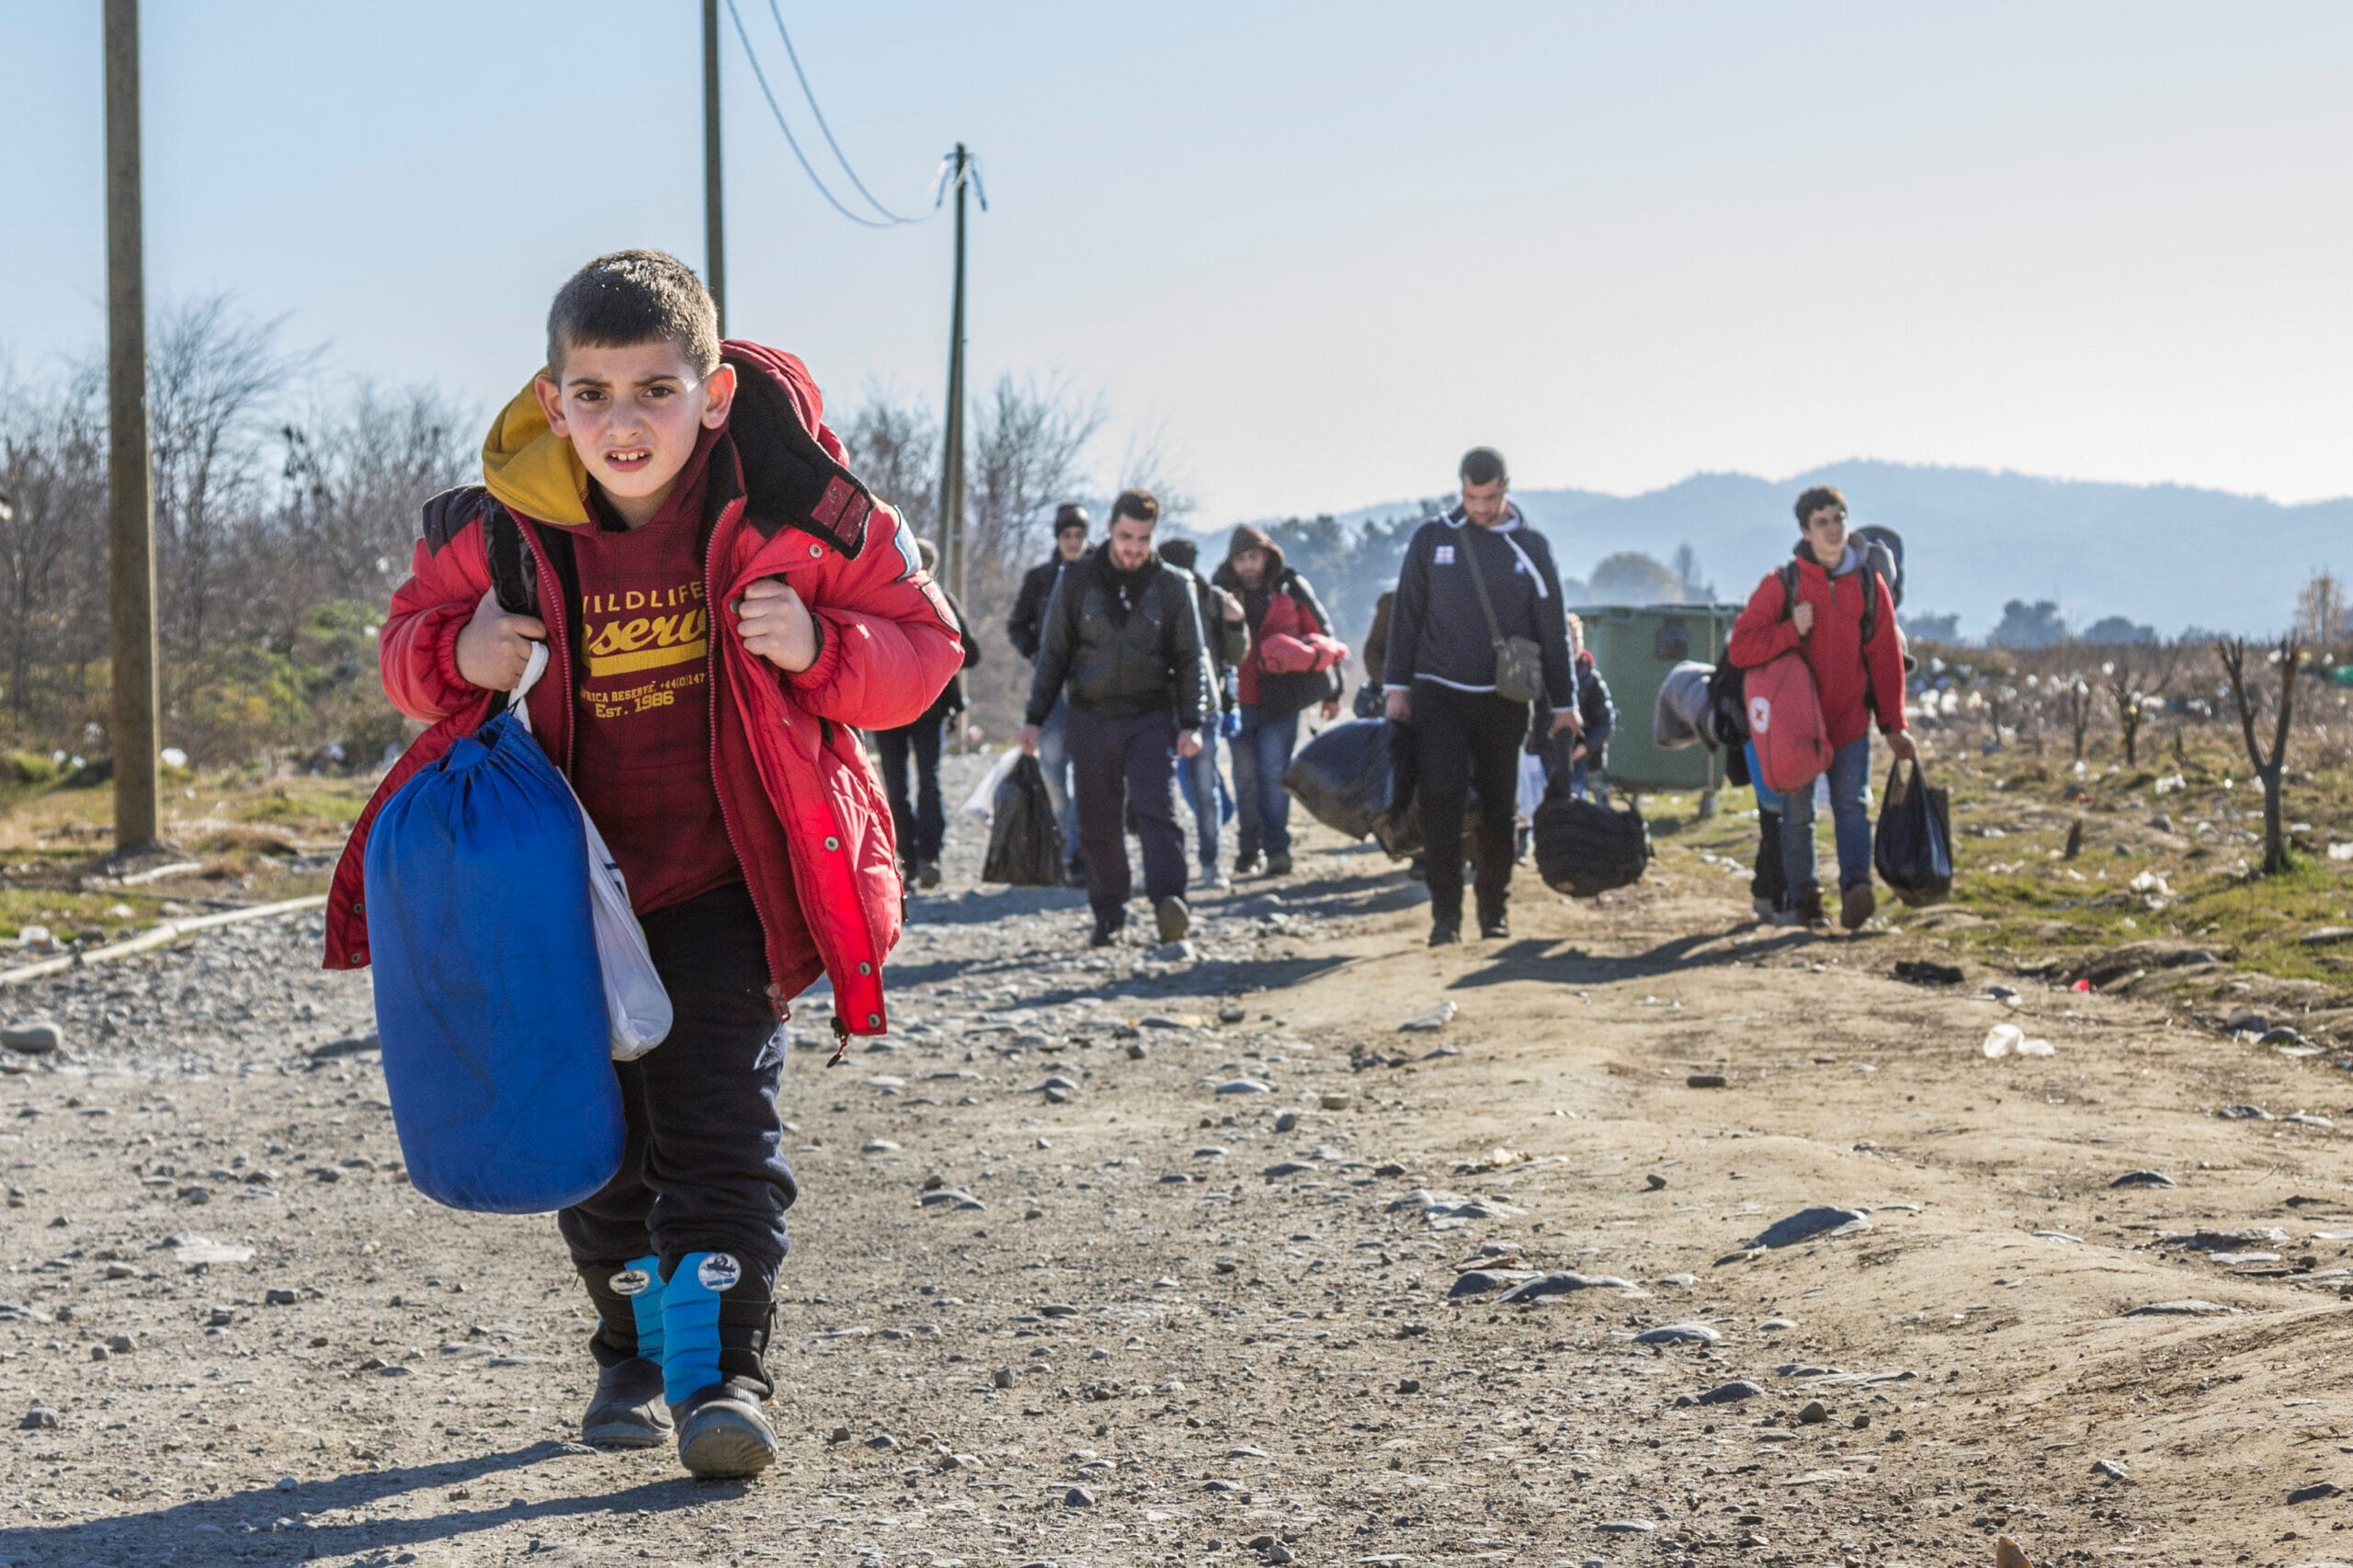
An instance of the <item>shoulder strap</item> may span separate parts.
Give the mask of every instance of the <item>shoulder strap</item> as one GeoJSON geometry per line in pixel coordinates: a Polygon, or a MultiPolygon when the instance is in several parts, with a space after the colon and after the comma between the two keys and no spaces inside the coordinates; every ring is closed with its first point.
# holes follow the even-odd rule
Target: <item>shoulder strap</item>
{"type": "Polygon", "coordinates": [[[486,504],[482,521],[489,569],[498,605],[509,614],[539,615],[538,584],[530,547],[518,522],[507,508],[494,501],[486,504]]]}
{"type": "Polygon", "coordinates": [[[1471,531],[1479,526],[1467,520],[1461,526],[1464,531],[1461,548],[1494,642],[1502,643],[1503,634],[1475,556],[1475,542],[1471,531]]]}
{"type": "Polygon", "coordinates": [[[1777,572],[1783,590],[1784,601],[1780,619],[1790,619],[1796,605],[1799,576],[1799,569],[1795,561],[1784,563],[1777,572]]]}

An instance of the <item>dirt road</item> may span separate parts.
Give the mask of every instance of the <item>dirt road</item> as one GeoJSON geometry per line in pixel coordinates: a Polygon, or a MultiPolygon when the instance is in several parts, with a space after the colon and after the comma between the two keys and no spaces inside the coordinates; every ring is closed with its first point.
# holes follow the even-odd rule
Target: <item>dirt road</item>
{"type": "Polygon", "coordinates": [[[1889,979],[1897,958],[1938,956],[1932,933],[1820,939],[1748,924],[1742,881],[1676,846],[1641,888],[1574,907],[1522,877],[1512,941],[1427,951],[1420,892],[1379,858],[1312,835],[1294,878],[1205,896],[1196,951],[1164,962],[1141,945],[1087,956],[1077,895],[974,890],[969,841],[892,964],[899,1032],[836,1070],[796,1051],[786,1092],[802,1187],[775,1351],[783,1460],[752,1485],[692,1483],[666,1453],[594,1453],[570,1441],[587,1382],[586,1308],[549,1222],[442,1211],[404,1186],[376,1058],[317,1050],[368,1028],[367,977],[317,972],[311,920],[219,932],[165,956],[0,996],[0,1015],[58,1017],[67,1047],[0,1078],[0,1563],[1057,1563],[1982,1564],[2006,1531],[2040,1564],[2353,1562],[2353,1495],[2290,1496],[2353,1480],[2342,1290],[2353,1233],[2339,1071],[2118,1001],[1978,971],[1945,989],[1889,979]],[[1745,1244],[1816,1205],[1865,1211],[1846,1232],[1766,1248],[1745,1244]],[[2055,1053],[1986,1060],[1980,1040],[2010,1020],[2055,1053]]]}

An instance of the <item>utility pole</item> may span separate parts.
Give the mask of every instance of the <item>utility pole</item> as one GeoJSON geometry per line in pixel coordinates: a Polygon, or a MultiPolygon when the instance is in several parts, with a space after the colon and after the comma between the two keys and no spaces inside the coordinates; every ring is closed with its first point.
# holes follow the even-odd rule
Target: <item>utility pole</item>
{"type": "Polygon", "coordinates": [[[972,164],[965,145],[960,142],[954,149],[950,177],[956,197],[951,339],[945,417],[945,435],[940,515],[940,550],[947,587],[959,603],[970,603],[965,499],[964,443],[965,258],[966,220],[965,192],[972,164]]]}
{"type": "Polygon", "coordinates": [[[720,83],[720,36],[718,28],[719,0],[702,0],[703,108],[706,251],[706,283],[715,304],[722,337],[725,335],[725,281],[720,83]]]}
{"type": "Polygon", "coordinates": [[[109,571],[111,633],[111,741],[117,856],[153,846],[158,837],[157,713],[159,703],[155,631],[155,584],[146,381],[138,16],[138,0],[104,0],[105,158],[107,179],[109,446],[109,571]]]}

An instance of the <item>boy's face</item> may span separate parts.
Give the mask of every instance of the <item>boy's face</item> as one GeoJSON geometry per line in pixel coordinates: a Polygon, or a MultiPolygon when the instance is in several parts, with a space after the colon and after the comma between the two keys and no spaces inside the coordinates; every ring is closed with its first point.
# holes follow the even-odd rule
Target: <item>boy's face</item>
{"type": "Polygon", "coordinates": [[[676,345],[661,339],[624,346],[568,346],[561,369],[538,379],[534,387],[552,431],[571,441],[585,469],[630,520],[641,523],[654,516],[693,453],[701,430],[725,425],[735,387],[734,370],[722,364],[706,377],[698,375],[676,345]]]}
{"type": "Polygon", "coordinates": [[[1817,562],[1827,569],[1836,567],[1843,555],[1847,540],[1847,515],[1843,506],[1828,506],[1817,509],[1809,516],[1802,528],[1802,533],[1817,562]]]}

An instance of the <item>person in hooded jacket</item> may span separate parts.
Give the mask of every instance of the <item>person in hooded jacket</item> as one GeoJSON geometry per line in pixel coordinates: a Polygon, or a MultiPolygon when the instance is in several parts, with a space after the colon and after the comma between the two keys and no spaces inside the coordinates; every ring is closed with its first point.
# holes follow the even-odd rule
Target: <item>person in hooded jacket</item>
{"type": "MultiPolygon", "coordinates": [[[[1904,655],[1893,597],[1885,580],[1864,568],[1864,551],[1848,538],[1847,503],[1836,488],[1818,486],[1805,490],[1794,506],[1802,534],[1794,550],[1795,585],[1786,584],[1787,566],[1767,574],[1739,615],[1727,643],[1727,657],[1742,669],[1754,669],[1791,650],[1799,652],[1813,676],[1833,755],[1827,775],[1841,890],[1840,924],[1848,930],[1859,929],[1874,913],[1871,823],[1869,812],[1870,733],[1875,718],[1897,760],[1913,760],[1917,751],[1906,727],[1904,655]]],[[[1827,924],[1815,863],[1813,785],[1781,796],[1780,830],[1787,919],[1809,926],[1827,924]]]]}
{"type": "MultiPolygon", "coordinates": [[[[1266,664],[1270,638],[1302,643],[1333,638],[1333,622],[1306,578],[1285,562],[1281,550],[1264,530],[1245,525],[1235,529],[1213,583],[1239,597],[1250,633],[1250,649],[1239,666],[1237,688],[1241,723],[1233,744],[1238,829],[1235,875],[1287,876],[1292,869],[1289,819],[1290,795],[1281,783],[1298,743],[1301,712],[1318,706],[1326,722],[1339,716],[1338,677],[1303,672],[1279,675],[1266,664]]],[[[1347,658],[1345,645],[1336,645],[1339,662],[1347,658]]]]}
{"type": "Polygon", "coordinates": [[[427,725],[363,809],[335,873],[325,915],[328,968],[369,963],[364,856],[371,824],[394,792],[503,710],[540,643],[550,665],[525,699],[533,733],[572,785],[621,869],[675,1015],[670,1035],[647,1056],[616,1064],[628,1132],[621,1166],[603,1189],[556,1218],[600,1321],[589,1346],[600,1371],[582,1436],[601,1446],[658,1447],[675,1431],[681,1460],[697,1476],[745,1476],[771,1462],[777,1445],[760,1407],[774,1389],[764,1360],[795,1187],[777,1108],[788,1003],[823,972],[831,978],[838,1039],[886,1028],[881,968],[901,928],[900,879],[889,810],[855,732],[908,724],[931,706],[961,662],[955,616],[921,568],[912,530],[850,473],[801,361],[757,344],[720,340],[712,301],[690,268],[659,251],[600,256],[563,286],[548,316],[547,366],[497,416],[483,448],[484,482],[437,495],[379,640],[383,682],[395,708],[427,725]]]}
{"type": "MultiPolygon", "coordinates": [[[[927,891],[938,887],[940,880],[938,861],[944,844],[946,819],[940,790],[939,771],[947,722],[966,710],[966,698],[961,670],[974,667],[980,662],[980,648],[952,594],[940,590],[953,618],[962,647],[962,665],[926,710],[909,725],[874,732],[879,763],[892,811],[905,880],[927,891]]],[[[919,558],[926,574],[936,571],[937,549],[929,539],[918,540],[919,558]]]]}

